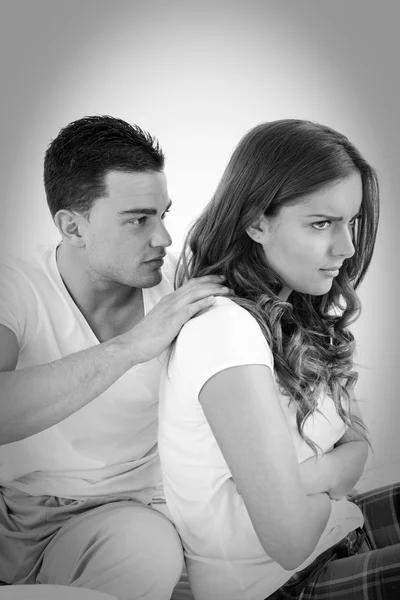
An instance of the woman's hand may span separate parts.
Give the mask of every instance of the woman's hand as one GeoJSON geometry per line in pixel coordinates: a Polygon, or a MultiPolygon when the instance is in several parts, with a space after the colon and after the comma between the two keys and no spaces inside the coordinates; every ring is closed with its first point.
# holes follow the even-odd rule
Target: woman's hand
{"type": "MultiPolygon", "coordinates": [[[[339,499],[349,494],[363,473],[368,454],[368,445],[358,433],[349,428],[331,451],[322,455],[312,457],[299,464],[300,478],[306,495],[325,492],[333,499],[339,499]]],[[[361,419],[361,414],[354,396],[351,397],[353,414],[361,419]]]]}
{"type": "Polygon", "coordinates": [[[299,464],[299,472],[304,491],[308,495],[325,492],[329,495],[331,499],[340,499],[348,494],[353,488],[361,476],[364,468],[366,457],[366,444],[363,442],[348,442],[344,445],[335,447],[332,451],[317,457],[312,457],[299,464]]]}

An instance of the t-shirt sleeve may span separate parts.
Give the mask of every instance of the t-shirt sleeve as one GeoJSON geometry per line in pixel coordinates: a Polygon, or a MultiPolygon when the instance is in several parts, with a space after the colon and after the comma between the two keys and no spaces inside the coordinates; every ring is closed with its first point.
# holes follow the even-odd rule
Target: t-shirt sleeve
{"type": "Polygon", "coordinates": [[[12,331],[17,338],[20,348],[25,344],[27,331],[27,302],[34,302],[32,291],[30,286],[23,274],[19,272],[17,268],[0,262],[0,323],[12,331]]]}
{"type": "Polygon", "coordinates": [[[255,319],[248,311],[227,299],[217,299],[215,305],[197,317],[193,317],[183,328],[178,336],[175,350],[180,372],[191,392],[198,396],[203,386],[212,376],[225,369],[237,366],[255,364],[265,365],[273,370],[273,355],[259,325],[255,319]]]}

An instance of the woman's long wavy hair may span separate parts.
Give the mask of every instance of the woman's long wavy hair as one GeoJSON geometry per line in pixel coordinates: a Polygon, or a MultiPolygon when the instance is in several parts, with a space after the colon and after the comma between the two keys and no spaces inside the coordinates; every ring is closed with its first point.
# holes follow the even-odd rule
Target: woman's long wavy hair
{"type": "Polygon", "coordinates": [[[296,403],[296,416],[299,433],[316,453],[317,448],[303,431],[305,419],[318,408],[318,399],[322,390],[332,397],[338,413],[347,424],[368,440],[365,425],[352,413],[349,392],[354,386],[358,376],[354,368],[353,357],[356,342],[348,326],[359,316],[360,303],[355,291],[365,276],[373,254],[379,216],[379,191],[376,173],[346,137],[328,127],[308,121],[289,119],[261,124],[250,130],[236,147],[213,197],[189,231],[179,260],[176,281],[177,288],[187,279],[212,274],[223,275],[235,294],[231,299],[250,312],[259,324],[274,356],[274,368],[281,391],[296,403]],[[345,260],[328,294],[317,296],[292,291],[289,302],[281,300],[278,295],[283,283],[267,264],[261,245],[253,241],[245,231],[262,215],[276,216],[282,207],[301,202],[303,197],[336,180],[341,180],[358,171],[362,181],[362,196],[361,213],[354,230],[355,255],[345,260]]]}

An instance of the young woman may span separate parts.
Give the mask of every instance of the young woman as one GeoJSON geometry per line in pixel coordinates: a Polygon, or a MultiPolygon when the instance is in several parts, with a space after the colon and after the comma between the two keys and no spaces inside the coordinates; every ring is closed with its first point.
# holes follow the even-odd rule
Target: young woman
{"type": "Polygon", "coordinates": [[[379,206],[378,182],[374,171],[346,137],[325,126],[306,121],[284,120],[258,125],[242,139],[233,154],[215,194],[188,234],[181,260],[178,286],[186,279],[211,274],[224,275],[235,296],[216,299],[215,304],[183,327],[170,353],[161,384],[159,444],[167,503],[184,544],[189,578],[195,600],[262,600],[268,598],[333,599],[337,600],[396,599],[400,597],[400,560],[399,489],[390,488],[347,499],[364,470],[368,447],[367,436],[353,391],[357,378],[353,363],[354,339],[349,327],[361,309],[355,292],[370,264],[377,230],[379,206]]]}

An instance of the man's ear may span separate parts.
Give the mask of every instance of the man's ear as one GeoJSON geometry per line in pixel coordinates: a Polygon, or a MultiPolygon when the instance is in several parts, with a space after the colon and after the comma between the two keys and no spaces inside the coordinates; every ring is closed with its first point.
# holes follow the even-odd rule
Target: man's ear
{"type": "Polygon", "coordinates": [[[265,242],[268,229],[268,224],[265,215],[260,215],[246,230],[246,232],[252,240],[258,243],[262,244],[265,242]]]}
{"type": "Polygon", "coordinates": [[[54,222],[64,239],[68,240],[74,246],[81,248],[85,246],[85,239],[84,235],[85,229],[85,221],[87,224],[87,219],[81,214],[64,209],[58,211],[54,217],[54,222]]]}

